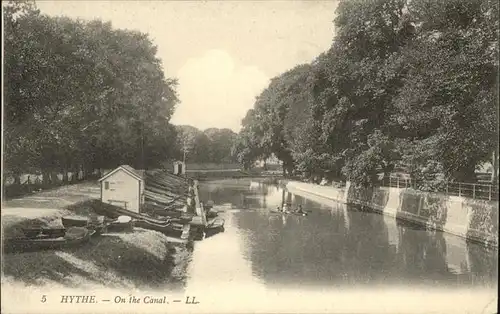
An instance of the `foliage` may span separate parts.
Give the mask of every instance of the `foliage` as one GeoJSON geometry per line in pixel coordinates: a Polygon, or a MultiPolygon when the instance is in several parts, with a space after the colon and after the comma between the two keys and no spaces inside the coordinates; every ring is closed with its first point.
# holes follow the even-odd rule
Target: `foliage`
{"type": "Polygon", "coordinates": [[[235,162],[237,158],[233,154],[233,145],[236,139],[237,134],[229,129],[224,129],[210,128],[204,131],[202,131],[192,126],[184,125],[180,125],[175,127],[178,133],[177,144],[181,149],[181,154],[177,157],[183,160],[185,151],[186,162],[197,163],[228,163],[235,162]]]}
{"type": "Polygon", "coordinates": [[[311,64],[300,65],[276,77],[257,99],[244,121],[238,144],[240,160],[246,161],[276,154],[284,163],[309,176],[325,176],[331,179],[346,179],[361,185],[376,185],[382,174],[387,175],[396,168],[406,169],[416,180],[446,180],[475,181],[475,166],[489,159],[493,152],[498,152],[497,132],[498,116],[498,6],[492,1],[378,0],[368,1],[341,1],[337,9],[335,21],[336,34],[330,49],[316,58],[311,64]]]}
{"type": "Polygon", "coordinates": [[[157,49],[147,35],[137,32],[112,29],[111,23],[77,21],[64,17],[50,17],[39,13],[32,4],[15,1],[5,5],[5,88],[4,109],[5,151],[4,166],[15,174],[32,169],[44,172],[76,170],[82,168],[88,171],[101,168],[109,168],[125,163],[140,168],[156,167],[166,158],[174,154],[176,133],[169,121],[178,100],[175,91],[176,81],[165,77],[160,60],[156,57],[157,49]]]}

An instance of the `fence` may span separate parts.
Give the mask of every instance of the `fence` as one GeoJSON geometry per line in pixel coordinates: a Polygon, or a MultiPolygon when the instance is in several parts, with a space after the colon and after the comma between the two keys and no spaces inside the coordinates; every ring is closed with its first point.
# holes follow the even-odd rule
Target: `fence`
{"type": "Polygon", "coordinates": [[[395,177],[391,177],[387,177],[382,180],[382,186],[401,188],[410,188],[432,192],[440,192],[449,195],[473,198],[473,199],[494,200],[499,200],[499,188],[498,184],[471,183],[455,182],[441,182],[417,180],[395,177]]]}

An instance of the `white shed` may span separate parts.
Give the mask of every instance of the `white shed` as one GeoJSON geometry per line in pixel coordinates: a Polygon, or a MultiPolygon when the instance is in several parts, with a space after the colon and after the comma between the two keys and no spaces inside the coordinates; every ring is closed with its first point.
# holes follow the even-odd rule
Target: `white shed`
{"type": "Polygon", "coordinates": [[[103,203],[107,203],[118,206],[139,213],[141,208],[144,203],[144,188],[145,184],[144,179],[144,171],[135,169],[127,165],[123,165],[106,174],[99,180],[101,187],[101,200],[103,203]]]}
{"type": "Polygon", "coordinates": [[[173,164],[174,167],[173,172],[176,175],[184,175],[186,170],[186,167],[184,162],[180,161],[175,161],[173,164]]]}

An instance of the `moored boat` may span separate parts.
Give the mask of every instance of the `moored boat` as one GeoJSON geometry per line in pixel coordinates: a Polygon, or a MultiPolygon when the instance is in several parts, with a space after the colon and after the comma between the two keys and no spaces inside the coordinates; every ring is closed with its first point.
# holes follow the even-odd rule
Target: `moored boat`
{"type": "Polygon", "coordinates": [[[181,237],[181,236],[183,232],[183,226],[179,224],[175,224],[170,222],[162,223],[156,223],[146,220],[141,220],[139,219],[135,221],[135,226],[146,229],[154,230],[162,233],[169,236],[176,237],[181,237]]]}
{"type": "Polygon", "coordinates": [[[28,238],[42,238],[40,237],[49,238],[56,238],[64,236],[66,232],[66,228],[56,228],[42,227],[40,228],[24,228],[23,231],[25,237],[28,238]]]}
{"type": "Polygon", "coordinates": [[[17,252],[24,252],[41,250],[65,248],[80,245],[89,241],[91,237],[96,231],[81,227],[72,227],[64,231],[65,235],[57,238],[50,237],[46,234],[41,234],[34,238],[20,237],[22,238],[8,238],[4,240],[4,251],[8,253],[17,252]]]}
{"type": "Polygon", "coordinates": [[[75,227],[85,227],[89,226],[90,218],[86,216],[82,216],[74,215],[72,216],[65,216],[61,218],[63,226],[66,228],[75,227]]]}
{"type": "Polygon", "coordinates": [[[129,216],[126,216],[122,215],[117,218],[117,219],[106,224],[106,231],[109,232],[130,231],[132,231],[135,225],[135,221],[129,216]]]}
{"type": "Polygon", "coordinates": [[[139,220],[145,220],[153,223],[157,223],[162,224],[170,221],[167,219],[160,219],[154,218],[144,214],[134,212],[129,210],[114,206],[111,206],[107,204],[103,204],[103,206],[98,206],[100,207],[93,209],[98,213],[114,219],[118,218],[120,216],[129,216],[134,219],[139,220]]]}

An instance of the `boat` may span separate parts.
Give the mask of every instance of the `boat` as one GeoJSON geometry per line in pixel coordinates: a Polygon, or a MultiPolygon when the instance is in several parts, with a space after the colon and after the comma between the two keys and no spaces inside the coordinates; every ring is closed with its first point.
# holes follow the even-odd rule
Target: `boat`
{"type": "Polygon", "coordinates": [[[141,213],[137,213],[126,209],[114,206],[107,204],[103,204],[94,210],[98,213],[114,219],[118,218],[120,216],[129,216],[136,220],[145,220],[154,223],[159,224],[163,224],[171,221],[167,218],[163,219],[154,218],[150,216],[141,213]]]}
{"type": "Polygon", "coordinates": [[[146,220],[137,219],[136,221],[135,219],[135,226],[146,229],[154,230],[173,237],[181,237],[181,236],[183,232],[183,225],[175,224],[174,224],[170,222],[161,223],[157,223],[146,220]]]}
{"type": "Polygon", "coordinates": [[[224,228],[225,220],[221,218],[215,218],[208,222],[207,226],[205,228],[204,233],[205,231],[205,236],[208,237],[216,234],[222,232],[226,231],[225,230],[224,228]]]}
{"type": "Polygon", "coordinates": [[[285,212],[274,210],[270,210],[269,212],[273,214],[290,215],[302,216],[306,216],[309,214],[306,212],[300,213],[293,211],[285,212]]]}
{"type": "Polygon", "coordinates": [[[98,216],[94,215],[88,216],[81,216],[75,215],[73,216],[65,216],[61,218],[63,226],[66,228],[75,227],[85,227],[89,229],[95,230],[97,234],[99,234],[105,231],[106,224],[105,223],[105,216],[98,216]]]}
{"type": "Polygon", "coordinates": [[[170,219],[170,221],[174,222],[183,223],[187,223],[193,219],[191,218],[195,215],[179,211],[170,211],[158,209],[155,210],[153,210],[153,214],[158,216],[171,218],[170,219]]]}
{"type": "Polygon", "coordinates": [[[73,227],[86,227],[89,225],[90,219],[88,216],[82,216],[74,215],[72,216],[65,216],[61,218],[63,226],[66,228],[73,227]]]}
{"type": "Polygon", "coordinates": [[[106,223],[106,231],[109,232],[130,231],[132,231],[134,227],[135,223],[135,221],[129,216],[122,216],[124,215],[120,216],[116,219],[110,222],[106,223]]]}
{"type": "Polygon", "coordinates": [[[41,234],[34,238],[29,238],[25,237],[5,239],[4,242],[4,249],[6,253],[18,252],[39,251],[37,250],[57,249],[71,247],[83,244],[89,241],[91,237],[95,232],[95,230],[90,230],[83,227],[72,227],[64,231],[65,235],[60,237],[54,238],[46,234],[41,234]]]}
{"type": "Polygon", "coordinates": [[[65,235],[67,229],[63,228],[56,228],[42,227],[40,228],[25,228],[24,227],[23,232],[26,238],[38,238],[43,236],[49,238],[57,238],[65,235]]]}

